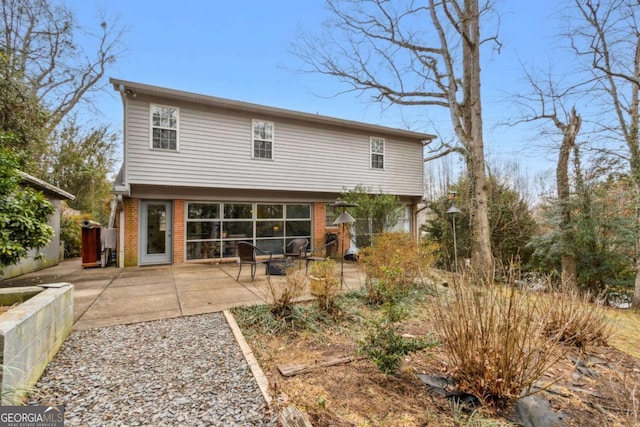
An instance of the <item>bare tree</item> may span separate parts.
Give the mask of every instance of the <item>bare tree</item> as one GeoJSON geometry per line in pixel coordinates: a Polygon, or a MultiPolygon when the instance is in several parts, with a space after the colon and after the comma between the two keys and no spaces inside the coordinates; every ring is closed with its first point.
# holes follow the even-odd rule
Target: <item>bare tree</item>
{"type": "Polygon", "coordinates": [[[0,52],[6,59],[4,75],[22,82],[29,88],[50,113],[46,128],[48,136],[71,110],[91,92],[102,88],[101,82],[108,65],[113,63],[123,52],[122,39],[124,29],[117,26],[117,22],[102,21],[97,32],[91,32],[79,27],[71,10],[63,5],[54,5],[48,0],[1,0],[0,5],[0,52]],[[95,46],[85,49],[77,38],[78,32],[82,32],[86,39],[95,42],[95,46]]]}
{"type": "Polygon", "coordinates": [[[558,157],[556,165],[556,188],[561,217],[559,226],[562,238],[561,263],[561,282],[573,287],[577,285],[577,262],[574,251],[574,233],[572,220],[571,189],[569,174],[569,160],[576,143],[577,136],[580,131],[582,119],[573,106],[568,112],[563,103],[569,96],[575,94],[580,84],[564,90],[559,90],[550,78],[544,82],[530,73],[525,71],[527,79],[533,92],[531,95],[519,95],[520,100],[529,110],[528,116],[522,122],[541,121],[550,121],[562,135],[562,141],[558,150],[558,157]]]}
{"type": "Polygon", "coordinates": [[[458,140],[454,145],[441,141],[438,146],[428,146],[429,155],[426,161],[452,153],[459,153],[464,157],[470,184],[472,248],[472,267],[482,277],[492,277],[494,264],[491,249],[485,164],[480,86],[480,48],[484,41],[496,41],[495,37],[482,39],[480,33],[480,18],[490,10],[488,4],[480,8],[478,0],[427,0],[423,1],[353,0],[327,0],[334,19],[327,23],[329,29],[326,39],[316,39],[302,36],[295,47],[296,53],[313,71],[335,77],[350,86],[351,91],[373,93],[372,101],[403,106],[437,106],[449,109],[452,125],[458,140]]]}
{"type": "MultiPolygon", "coordinates": [[[[614,148],[608,151],[624,156],[628,162],[634,193],[636,210],[637,232],[640,228],[640,126],[639,106],[640,84],[640,2],[636,0],[617,0],[595,1],[574,0],[581,20],[570,35],[571,44],[578,57],[586,60],[591,73],[598,83],[594,95],[605,108],[602,112],[602,120],[598,123],[604,136],[610,141],[621,142],[622,150],[614,148]]],[[[640,307],[640,231],[637,236],[635,264],[636,274],[633,304],[635,308],[640,307]]]]}

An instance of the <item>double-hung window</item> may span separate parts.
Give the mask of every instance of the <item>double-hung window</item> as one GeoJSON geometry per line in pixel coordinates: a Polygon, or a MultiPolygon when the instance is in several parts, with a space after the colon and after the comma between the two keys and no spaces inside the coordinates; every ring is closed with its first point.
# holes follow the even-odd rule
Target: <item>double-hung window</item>
{"type": "Polygon", "coordinates": [[[172,150],[177,152],[178,146],[178,108],[158,105],[151,105],[151,147],[155,149],[172,150]]]}
{"type": "Polygon", "coordinates": [[[385,142],[384,138],[370,137],[370,167],[373,169],[384,169],[385,142]]]}
{"type": "Polygon", "coordinates": [[[273,159],[274,128],[273,122],[258,120],[253,120],[253,136],[252,140],[253,146],[253,158],[268,159],[273,159]]]}

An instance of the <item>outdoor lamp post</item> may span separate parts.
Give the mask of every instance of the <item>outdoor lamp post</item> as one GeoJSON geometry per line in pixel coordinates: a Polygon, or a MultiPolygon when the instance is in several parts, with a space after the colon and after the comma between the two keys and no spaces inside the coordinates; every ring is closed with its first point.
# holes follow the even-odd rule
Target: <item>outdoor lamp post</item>
{"type": "Polygon", "coordinates": [[[340,280],[341,278],[340,286],[342,287],[344,280],[344,265],[345,249],[344,244],[345,228],[345,224],[351,224],[355,223],[355,219],[347,212],[346,213],[346,208],[351,207],[358,207],[359,205],[355,203],[352,203],[340,200],[338,200],[331,205],[334,207],[342,207],[343,209],[342,213],[339,215],[333,223],[335,225],[341,225],[342,231],[339,243],[341,247],[341,267],[340,280]]]}
{"type": "Polygon", "coordinates": [[[457,251],[456,228],[455,218],[456,214],[462,213],[461,212],[461,210],[456,207],[455,206],[452,201],[452,204],[450,208],[446,211],[446,213],[451,215],[452,217],[453,239],[454,243],[454,254],[455,272],[458,273],[457,251]]]}

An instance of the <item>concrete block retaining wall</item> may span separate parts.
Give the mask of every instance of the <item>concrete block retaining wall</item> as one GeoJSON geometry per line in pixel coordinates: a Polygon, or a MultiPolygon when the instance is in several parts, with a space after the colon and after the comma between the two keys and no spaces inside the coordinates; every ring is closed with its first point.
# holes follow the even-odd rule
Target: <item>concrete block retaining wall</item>
{"type": "Polygon", "coordinates": [[[42,291],[21,304],[0,315],[0,353],[2,368],[2,405],[12,404],[15,395],[19,395],[34,385],[40,377],[47,365],[53,358],[66,338],[71,332],[73,321],[73,286],[67,282],[47,285],[41,285],[42,291]]]}

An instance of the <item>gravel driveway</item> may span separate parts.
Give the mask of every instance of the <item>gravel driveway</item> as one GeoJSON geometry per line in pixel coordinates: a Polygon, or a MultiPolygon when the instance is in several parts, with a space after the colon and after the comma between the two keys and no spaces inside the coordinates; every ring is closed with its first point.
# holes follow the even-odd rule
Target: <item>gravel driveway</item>
{"type": "Polygon", "coordinates": [[[75,331],[67,339],[36,385],[37,394],[28,403],[37,405],[65,404],[65,426],[269,426],[276,423],[266,415],[265,401],[221,312],[210,314],[127,325],[75,331]]]}

